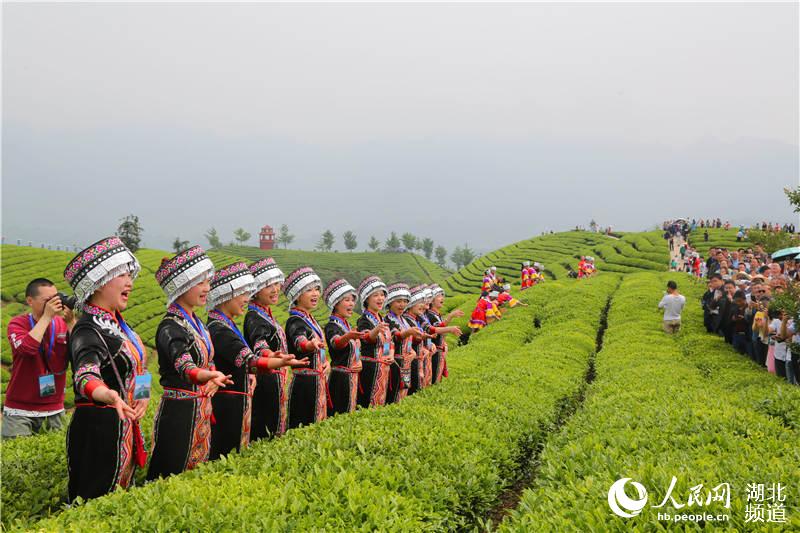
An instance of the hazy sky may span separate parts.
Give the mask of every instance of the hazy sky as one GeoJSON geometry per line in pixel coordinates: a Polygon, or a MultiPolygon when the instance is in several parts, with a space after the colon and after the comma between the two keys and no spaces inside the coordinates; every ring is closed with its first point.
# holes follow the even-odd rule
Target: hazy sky
{"type": "Polygon", "coordinates": [[[340,234],[354,229],[363,249],[372,233],[383,240],[390,230],[409,231],[450,247],[465,242],[482,252],[551,229],[563,229],[595,219],[618,229],[641,230],[671,216],[718,216],[745,223],[763,219],[795,220],[781,189],[798,183],[798,5],[786,4],[503,4],[254,4],[232,5],[194,4],[4,4],[3,9],[3,235],[8,243],[18,239],[82,245],[113,232],[122,216],[135,212],[143,222],[145,246],[168,248],[175,236],[205,245],[204,231],[214,225],[226,239],[240,225],[255,235],[262,224],[288,224],[297,237],[295,247],[311,247],[325,228],[340,234]]]}

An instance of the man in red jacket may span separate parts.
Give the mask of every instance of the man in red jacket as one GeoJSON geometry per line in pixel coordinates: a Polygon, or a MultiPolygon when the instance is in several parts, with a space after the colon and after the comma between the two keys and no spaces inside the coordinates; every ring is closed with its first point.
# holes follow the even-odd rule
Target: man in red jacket
{"type": "Polygon", "coordinates": [[[68,365],[68,335],[75,321],[72,311],[64,307],[52,282],[43,278],[37,278],[29,283],[26,289],[26,301],[32,312],[12,318],[8,326],[8,338],[11,346],[13,359],[10,378],[7,388],[3,413],[2,438],[32,435],[46,429],[55,430],[62,428],[64,418],[64,399],[66,372],[68,365]]]}

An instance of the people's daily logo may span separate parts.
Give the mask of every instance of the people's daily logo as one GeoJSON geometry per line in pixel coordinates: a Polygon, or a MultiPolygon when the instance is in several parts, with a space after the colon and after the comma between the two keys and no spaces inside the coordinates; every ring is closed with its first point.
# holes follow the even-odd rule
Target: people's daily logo
{"type": "MultiPolygon", "coordinates": [[[[719,522],[729,522],[731,518],[731,487],[729,483],[719,483],[710,488],[701,483],[683,483],[689,487],[680,490],[677,476],[672,476],[662,500],[658,488],[651,490],[654,500],[648,505],[648,491],[644,485],[628,477],[622,478],[613,483],[608,492],[608,504],[612,512],[619,517],[627,519],[639,516],[647,506],[658,511],[654,517],[657,521],[706,523],[719,522]],[[660,499],[660,503],[654,504],[660,499]]],[[[747,505],[744,518],[745,523],[787,523],[786,509],[787,489],[785,483],[748,483],[746,487],[747,493],[747,505]]]]}
{"type": "Polygon", "coordinates": [[[610,488],[608,492],[608,503],[612,511],[617,515],[624,518],[631,518],[636,516],[640,513],[647,503],[648,497],[647,491],[643,485],[628,478],[623,478],[616,481],[610,488]],[[629,497],[625,491],[625,487],[628,482],[636,489],[638,496],[636,499],[629,497]]]}

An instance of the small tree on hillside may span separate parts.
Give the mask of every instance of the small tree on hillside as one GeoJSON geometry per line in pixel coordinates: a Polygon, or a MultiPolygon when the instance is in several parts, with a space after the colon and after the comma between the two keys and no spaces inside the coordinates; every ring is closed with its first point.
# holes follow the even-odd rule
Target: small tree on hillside
{"type": "Polygon", "coordinates": [[[450,255],[450,259],[455,266],[457,270],[464,266],[463,259],[462,248],[457,245],[450,255]]]}
{"type": "Polygon", "coordinates": [[[351,251],[357,248],[357,237],[354,232],[347,230],[343,235],[343,239],[345,247],[348,251],[351,251]]]}
{"type": "Polygon", "coordinates": [[[447,249],[443,246],[440,245],[435,248],[436,263],[443,268],[446,268],[447,256],[447,249]]]}
{"type": "Polygon", "coordinates": [[[386,241],[385,246],[387,251],[395,252],[399,250],[401,243],[397,235],[393,230],[389,237],[386,241]]]}
{"type": "Polygon", "coordinates": [[[181,240],[180,237],[176,237],[172,245],[173,249],[177,253],[183,252],[189,248],[189,241],[181,240]]]}
{"type": "Polygon", "coordinates": [[[251,234],[242,228],[239,228],[234,231],[234,237],[237,242],[241,245],[245,243],[251,238],[251,234]]]}
{"type": "Polygon", "coordinates": [[[463,262],[464,266],[469,264],[478,257],[478,254],[476,253],[465,243],[462,249],[463,262]]]}
{"type": "Polygon", "coordinates": [[[451,261],[455,264],[457,268],[461,268],[467,265],[473,261],[478,255],[465,243],[463,247],[457,246],[454,250],[451,255],[451,261]]]}
{"type": "Polygon", "coordinates": [[[335,236],[330,230],[326,230],[322,235],[316,246],[316,249],[322,251],[330,251],[334,244],[335,240],[335,236]]]}
{"type": "Polygon", "coordinates": [[[434,241],[430,238],[425,238],[421,241],[420,246],[421,249],[424,253],[426,259],[431,260],[434,248],[434,241]]]}
{"type": "Polygon", "coordinates": [[[774,232],[770,231],[750,230],[748,237],[751,242],[757,243],[761,244],[766,252],[770,254],[781,249],[798,246],[800,242],[796,235],[783,231],[774,232]]]}
{"type": "Polygon", "coordinates": [[[285,249],[292,243],[295,237],[293,234],[290,234],[288,225],[282,224],[279,231],[279,234],[276,240],[278,244],[283,244],[285,249]]]}
{"type": "Polygon", "coordinates": [[[117,234],[122,242],[134,253],[139,250],[141,241],[141,236],[144,230],[140,224],[138,216],[132,214],[123,218],[117,230],[117,234]]]}
{"type": "Polygon", "coordinates": [[[220,238],[216,229],[213,227],[206,232],[205,237],[208,241],[211,248],[217,248],[222,247],[222,242],[220,238]]]}
{"type": "Polygon", "coordinates": [[[800,186],[793,190],[789,188],[785,188],[784,191],[789,199],[790,205],[794,207],[794,212],[800,212],[800,186]]]}
{"type": "Polygon", "coordinates": [[[409,251],[413,251],[416,247],[417,239],[412,233],[406,232],[401,237],[402,242],[405,249],[409,251]]]}
{"type": "Polygon", "coordinates": [[[374,252],[378,250],[380,246],[380,243],[374,235],[372,235],[368,243],[368,247],[374,252]]]}

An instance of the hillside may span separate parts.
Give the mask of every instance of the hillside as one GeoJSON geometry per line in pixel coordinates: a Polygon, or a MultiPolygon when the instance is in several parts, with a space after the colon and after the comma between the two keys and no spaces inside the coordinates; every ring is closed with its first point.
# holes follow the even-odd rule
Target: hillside
{"type": "Polygon", "coordinates": [[[272,256],[286,274],[301,266],[312,266],[325,283],[341,277],[355,284],[367,276],[374,274],[378,275],[387,283],[402,281],[410,284],[429,283],[441,283],[450,275],[449,271],[415,253],[349,252],[323,252],[279,249],[265,250],[256,247],[242,246],[230,246],[212,250],[216,253],[245,258],[249,262],[272,256]]]}
{"type": "MultiPolygon", "coordinates": [[[[565,232],[537,237],[515,243],[486,254],[453,274],[421,256],[413,253],[364,253],[275,250],[266,251],[253,247],[232,246],[211,250],[208,254],[217,266],[240,260],[250,262],[263,257],[272,256],[287,274],[298,266],[311,265],[326,283],[338,277],[344,277],[356,285],[366,275],[377,274],[388,283],[403,281],[409,283],[439,283],[448,291],[446,311],[459,306],[465,313],[464,317],[453,320],[452,324],[465,328],[480,287],[484,269],[492,265],[516,288],[518,283],[518,269],[523,260],[543,262],[548,279],[566,279],[567,265],[575,266],[580,255],[594,255],[601,271],[630,272],[645,270],[664,270],[668,260],[668,253],[659,233],[629,233],[617,238],[586,232],[565,232]]],[[[4,394],[11,360],[10,348],[5,338],[9,320],[27,309],[24,303],[24,287],[34,277],[45,277],[55,282],[60,291],[71,292],[63,278],[63,269],[74,253],[7,245],[1,245],[0,253],[0,295],[2,299],[2,322],[3,340],[0,344],[0,393],[4,394]]],[[[127,320],[152,350],[155,333],[164,311],[165,298],[153,275],[163,257],[173,255],[163,250],[143,249],[136,253],[143,269],[135,283],[130,306],[124,314],[127,320]]],[[[288,315],[288,305],[282,296],[274,312],[277,319],[284,323],[288,315]]],[[[321,321],[327,321],[328,309],[321,304],[314,314],[321,321]]],[[[68,387],[66,403],[71,407],[72,391],[68,387]]],[[[152,370],[156,371],[156,357],[151,357],[152,370]]],[[[205,311],[197,312],[205,320],[205,311]]]]}
{"type": "Polygon", "coordinates": [[[519,285],[519,272],[521,264],[524,260],[537,261],[545,265],[545,274],[548,279],[566,279],[568,265],[575,269],[581,255],[594,256],[600,270],[607,272],[629,273],[648,270],[666,270],[670,256],[660,232],[624,233],[618,238],[589,232],[573,231],[540,236],[517,242],[484,255],[459,270],[447,279],[445,287],[456,293],[474,294],[479,290],[485,269],[495,265],[501,275],[513,286],[519,285]]]}
{"type": "MultiPolygon", "coordinates": [[[[226,247],[210,251],[209,255],[218,266],[238,260],[251,261],[268,256],[274,257],[286,274],[300,265],[312,265],[325,282],[342,276],[355,284],[368,274],[378,274],[388,283],[400,280],[410,283],[440,283],[452,294],[448,307],[461,306],[468,312],[481,285],[483,270],[492,265],[515,287],[518,282],[519,264],[526,259],[543,262],[549,279],[566,278],[567,265],[576,265],[579,255],[595,255],[601,271],[630,272],[641,270],[663,270],[668,260],[668,254],[661,238],[656,232],[623,234],[620,239],[586,232],[566,232],[536,237],[515,243],[482,256],[450,276],[448,271],[419,255],[410,253],[346,253],[279,250],[264,251],[254,247],[226,247]]],[[[63,269],[74,253],[6,245],[0,247],[0,294],[3,306],[2,323],[4,337],[9,319],[24,311],[24,289],[29,280],[38,276],[47,277],[56,283],[59,290],[70,292],[63,278],[63,269]]],[[[136,254],[142,266],[142,271],[134,286],[130,306],[124,315],[147,345],[153,347],[155,331],[164,311],[165,299],[153,276],[162,258],[171,254],[162,250],[142,249],[136,254]]],[[[10,364],[10,350],[7,342],[1,342],[0,357],[4,365],[10,364]]],[[[277,309],[276,318],[286,320],[286,302],[282,300],[277,309]]],[[[327,310],[322,305],[315,314],[321,319],[327,317],[327,310]]],[[[456,322],[460,325],[466,324],[466,318],[456,322]]]]}
{"type": "MultiPolygon", "coordinates": [[[[779,480],[795,487],[800,473],[791,461],[776,461],[777,457],[795,457],[800,419],[800,390],[758,368],[703,329],[698,300],[704,286],[678,273],[666,273],[668,248],[658,232],[620,234],[618,239],[580,231],[523,240],[481,257],[445,281],[452,293],[447,304],[469,311],[479,290],[482,269],[494,264],[516,288],[518,263],[528,259],[546,264],[549,282],[515,295],[530,305],[504,313],[503,320],[469,337],[468,344],[454,345],[448,359],[449,379],[395,405],[353,413],[293,431],[283,438],[255,443],[250,449],[194,471],[64,510],[66,467],[63,432],[4,443],[2,470],[3,527],[16,530],[124,529],[134,522],[144,529],[243,530],[258,524],[269,530],[400,530],[404,531],[495,530],[513,531],[608,530],[650,529],[656,511],[647,508],[640,518],[625,523],[613,517],[606,503],[609,486],[622,475],[632,476],[650,489],[664,491],[673,475],[681,477],[675,494],[684,501],[693,482],[731,482],[731,526],[738,531],[751,530],[744,520],[745,483],[779,480]],[[688,300],[684,333],[669,339],[660,331],[662,316],[655,306],[668,279],[677,279],[688,300]],[[601,274],[589,280],[571,280],[564,274],[580,255],[595,255],[601,274]],[[302,513],[286,502],[304,502],[302,513]],[[179,511],[188,508],[204,510],[188,515],[179,511]]],[[[67,257],[44,257],[52,252],[2,248],[4,310],[19,309],[20,281],[31,276],[30,262],[40,259],[56,282],[67,257]]],[[[136,286],[129,315],[146,337],[163,312],[163,299],[151,274],[163,252],[144,250],[138,254],[146,271],[136,286]]],[[[786,500],[792,531],[800,527],[797,502],[786,500]]],[[[216,263],[235,259],[234,249],[211,252],[216,263]]],[[[149,408],[142,427],[149,438],[154,408],[149,408]]],[[[152,406],[162,391],[155,384],[152,406]]]]}
{"type": "Polygon", "coordinates": [[[707,228],[698,228],[689,234],[688,242],[697,249],[703,257],[707,257],[708,250],[713,247],[716,248],[726,248],[732,250],[736,250],[740,248],[745,248],[752,245],[749,241],[739,242],[735,239],[739,228],[731,228],[727,230],[723,228],[711,228],[707,229],[709,236],[709,241],[704,241],[704,232],[707,228]]]}

